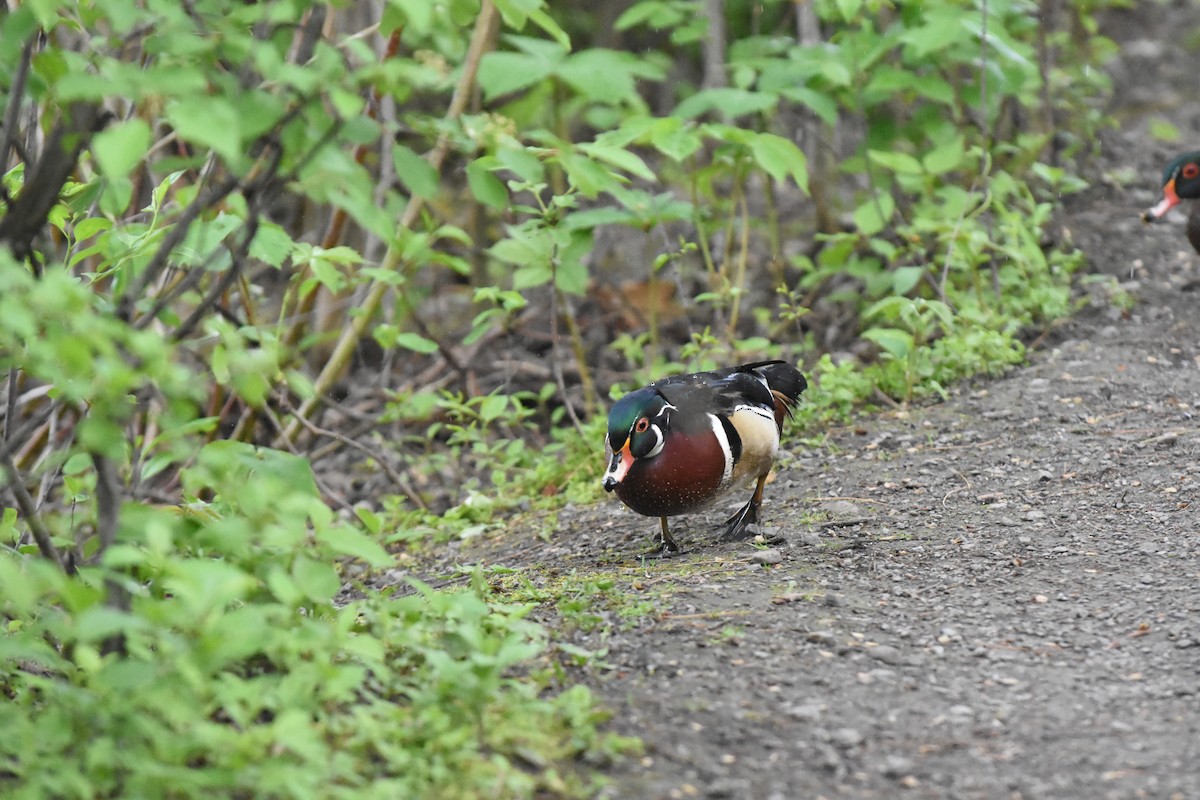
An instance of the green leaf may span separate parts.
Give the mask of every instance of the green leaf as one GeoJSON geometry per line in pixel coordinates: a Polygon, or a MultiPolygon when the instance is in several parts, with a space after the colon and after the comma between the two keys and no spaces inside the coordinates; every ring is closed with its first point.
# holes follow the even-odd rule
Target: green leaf
{"type": "Polygon", "coordinates": [[[212,149],[229,165],[237,167],[245,161],[240,133],[240,119],[234,107],[225,99],[218,95],[181,97],[168,103],[165,112],[168,120],[182,139],[212,149]]]}
{"type": "Polygon", "coordinates": [[[585,143],[578,146],[579,150],[596,159],[605,162],[634,176],[650,182],[658,181],[656,175],[637,154],[623,148],[599,143],[585,143]]]}
{"type": "Polygon", "coordinates": [[[921,163],[914,157],[906,153],[890,151],[869,150],[868,155],[872,161],[898,174],[921,174],[923,170],[921,163]]]}
{"type": "Polygon", "coordinates": [[[558,51],[552,55],[506,52],[492,52],[485,55],[480,64],[478,82],[487,101],[528,88],[546,79],[551,76],[565,55],[565,51],[558,51]]]}
{"type": "Polygon", "coordinates": [[[489,156],[469,163],[466,168],[466,173],[470,190],[475,198],[486,205],[499,210],[506,208],[509,203],[509,196],[503,182],[493,174],[489,166],[499,164],[496,158],[489,156]]]}
{"type": "Polygon", "coordinates": [[[923,166],[930,174],[939,175],[962,167],[965,156],[965,144],[963,135],[958,134],[926,153],[922,160],[923,166]]]}
{"type": "Polygon", "coordinates": [[[372,567],[379,568],[392,566],[396,560],[378,542],[347,525],[330,525],[318,530],[316,534],[317,540],[327,545],[335,551],[343,555],[359,559],[372,567]]]}
{"type": "Polygon", "coordinates": [[[304,556],[298,556],[292,564],[291,576],[300,590],[308,599],[318,603],[328,603],[341,588],[340,580],[333,566],[304,556]]]}
{"type": "Polygon", "coordinates": [[[503,394],[493,394],[484,397],[480,405],[479,412],[480,419],[485,423],[489,423],[497,419],[508,409],[509,397],[503,394]]]}
{"type": "Polygon", "coordinates": [[[1160,141],[1174,143],[1180,139],[1180,133],[1178,128],[1169,121],[1161,118],[1150,119],[1149,126],[1149,131],[1152,137],[1160,141]]]}
{"type": "Polygon", "coordinates": [[[899,295],[905,295],[909,292],[919,283],[926,271],[924,267],[910,266],[897,268],[893,273],[893,293],[899,295]]]}
{"type": "Polygon", "coordinates": [[[879,191],[875,191],[873,197],[862,204],[856,209],[853,216],[856,228],[865,236],[873,236],[883,230],[889,223],[894,213],[895,205],[892,195],[879,191]]]}
{"type": "Polygon", "coordinates": [[[497,161],[524,181],[535,184],[542,182],[545,178],[545,167],[542,161],[532,152],[524,148],[513,146],[505,146],[497,150],[496,155],[497,161]]]}
{"type": "Polygon", "coordinates": [[[93,138],[91,150],[101,172],[111,178],[122,178],[128,175],[144,158],[151,144],[151,133],[149,125],[142,118],[133,118],[103,130],[93,138]]]}
{"type": "Polygon", "coordinates": [[[836,3],[843,20],[847,22],[853,22],[857,16],[863,4],[863,0],[836,0],[836,3]]]}
{"type": "Polygon", "coordinates": [[[266,220],[261,220],[251,243],[250,256],[276,268],[280,268],[293,251],[295,247],[295,242],[281,226],[266,220]]]}
{"type": "Polygon", "coordinates": [[[398,179],[414,194],[427,199],[436,197],[440,188],[440,180],[437,170],[425,159],[406,146],[395,144],[393,148],[393,159],[398,179]]]}
{"type": "Polygon", "coordinates": [[[675,108],[674,115],[685,118],[694,118],[711,111],[718,112],[724,119],[733,119],[750,114],[768,111],[776,106],[778,98],[774,95],[733,88],[705,89],[686,99],[675,108]]]}
{"type": "Polygon", "coordinates": [[[571,151],[561,151],[557,158],[567,175],[569,181],[584,197],[595,198],[599,193],[621,186],[621,179],[598,162],[571,151]]]}
{"type": "Polygon", "coordinates": [[[395,345],[423,354],[430,354],[438,351],[438,346],[436,342],[413,332],[403,332],[396,335],[394,341],[395,345]]]}
{"type": "Polygon", "coordinates": [[[787,87],[780,90],[780,94],[784,97],[807,107],[828,125],[834,125],[838,120],[839,108],[836,100],[828,94],[803,86],[797,87],[787,87]]]}
{"type": "Polygon", "coordinates": [[[876,343],[886,352],[896,359],[903,359],[907,357],[913,346],[913,338],[909,332],[892,328],[873,328],[862,332],[862,337],[876,343]]]}
{"type": "Polygon", "coordinates": [[[767,133],[761,133],[756,136],[751,145],[751,152],[756,162],[761,167],[777,181],[781,181],[790,176],[802,190],[807,191],[808,183],[807,162],[803,153],[795,143],[783,137],[767,133]]]}

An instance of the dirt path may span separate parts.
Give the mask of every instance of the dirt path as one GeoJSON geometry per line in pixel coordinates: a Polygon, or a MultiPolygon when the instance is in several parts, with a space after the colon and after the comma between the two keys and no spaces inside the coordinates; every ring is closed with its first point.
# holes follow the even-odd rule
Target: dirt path
{"type": "Polygon", "coordinates": [[[857,430],[837,432],[822,450],[804,453],[787,473],[794,487],[773,486],[771,513],[789,532],[780,565],[766,568],[746,563],[751,550],[700,548],[689,557],[730,567],[680,578],[659,622],[607,643],[612,670],[595,684],[617,711],[617,728],[645,737],[651,748],[643,763],[617,775],[612,797],[893,797],[904,786],[920,797],[1108,798],[1193,796],[1200,783],[1200,471],[1200,338],[1195,297],[1148,287],[1132,320],[1109,322],[1093,312],[1069,327],[1062,342],[1035,357],[1030,366],[936,407],[877,418],[857,430]],[[804,525],[813,509],[864,521],[844,527],[804,525]]]}
{"type": "MultiPolygon", "coordinates": [[[[1188,250],[1180,219],[1146,230],[1135,215],[1153,201],[1160,167],[1175,147],[1149,146],[1143,118],[1133,114],[1107,144],[1114,169],[1137,170],[1128,188],[1101,186],[1074,202],[1062,225],[1087,252],[1094,271],[1115,275],[1138,302],[1126,317],[1101,289],[1081,314],[1040,344],[1028,365],[999,380],[962,388],[942,405],[875,417],[852,430],[834,431],[819,450],[796,444],[767,497],[766,516],[786,534],[771,567],[750,562],[761,553],[748,545],[720,545],[701,519],[679,529],[693,549],[678,561],[647,565],[630,585],[656,600],[658,613],[627,632],[579,643],[608,651],[589,681],[615,711],[614,727],[646,740],[645,758],[613,768],[611,798],[815,798],[819,797],[1024,798],[1196,797],[1200,788],[1200,351],[1200,257],[1188,250]]],[[[622,538],[631,572],[655,525],[613,503],[564,514],[550,550],[579,558],[622,538]]],[[[1132,42],[1115,73],[1130,103],[1151,76],[1179,76],[1180,44],[1150,40],[1132,42]]],[[[1180,40],[1200,27],[1200,11],[1176,7],[1171,29],[1180,40]]],[[[1185,133],[1196,129],[1185,111],[1166,112],[1185,133]]]]}

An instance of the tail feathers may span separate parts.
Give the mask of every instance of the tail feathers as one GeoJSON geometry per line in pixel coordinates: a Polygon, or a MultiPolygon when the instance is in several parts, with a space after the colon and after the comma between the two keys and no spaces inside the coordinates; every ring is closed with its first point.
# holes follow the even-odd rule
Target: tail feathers
{"type": "Polygon", "coordinates": [[[754,366],[754,370],[765,379],[775,401],[775,414],[777,423],[781,430],[784,421],[792,415],[802,393],[807,387],[807,382],[801,372],[789,363],[778,361],[754,366]]]}

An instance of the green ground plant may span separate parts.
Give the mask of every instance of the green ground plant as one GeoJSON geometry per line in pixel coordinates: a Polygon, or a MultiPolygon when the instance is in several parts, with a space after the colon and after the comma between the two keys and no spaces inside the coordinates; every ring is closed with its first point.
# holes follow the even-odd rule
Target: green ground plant
{"type": "Polygon", "coordinates": [[[0,524],[0,794],[6,796],[573,797],[594,793],[594,776],[580,765],[621,751],[585,689],[566,686],[560,658],[587,661],[528,617],[543,602],[580,629],[647,609],[595,575],[564,583],[544,599],[505,600],[476,576],[468,591],[442,592],[414,582],[395,595],[372,587],[394,552],[499,529],[513,512],[596,498],[608,385],[598,385],[595,367],[611,352],[626,357],[631,384],[671,371],[774,356],[805,363],[814,381],[797,424],[847,418],[866,401],[915,402],[1023,358],[1022,336],[1068,311],[1077,253],[1046,243],[1053,198],[1080,187],[1065,157],[1084,153],[1101,118],[1103,37],[1094,34],[1096,3],[1065,4],[1059,30],[1040,29],[1030,0],[816,1],[812,29],[793,2],[728,0],[720,17],[696,0],[645,0],[628,6],[603,44],[591,37],[594,8],[526,0],[389,0],[375,18],[364,4],[318,4],[309,0],[18,3],[0,25],[0,369],[4,374],[0,466],[7,498],[0,524]],[[676,312],[652,303],[634,330],[609,329],[601,351],[587,327],[597,287],[620,284],[595,257],[597,241],[614,232],[656,237],[661,252],[618,278],[682,289],[676,312]],[[368,468],[391,470],[395,496],[344,497],[311,464],[350,440],[368,468]],[[377,372],[397,377],[366,422],[396,434],[369,439],[325,412],[353,381],[377,372]],[[479,365],[538,326],[548,327],[548,349],[528,351],[535,379],[481,383],[479,365]],[[838,314],[854,320],[835,358],[820,342],[815,325],[838,314]],[[708,28],[728,27],[728,52],[703,55],[708,28]],[[375,349],[387,368],[355,366],[375,349]]]}

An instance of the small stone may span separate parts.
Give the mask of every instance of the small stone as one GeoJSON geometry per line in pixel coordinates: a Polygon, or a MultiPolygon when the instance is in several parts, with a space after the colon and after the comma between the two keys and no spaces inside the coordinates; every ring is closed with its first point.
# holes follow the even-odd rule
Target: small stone
{"type": "Polygon", "coordinates": [[[783,556],[780,550],[772,548],[758,551],[751,555],[749,560],[751,564],[764,565],[774,565],[783,562],[783,556]]]}
{"type": "Polygon", "coordinates": [[[836,638],[831,631],[819,630],[821,631],[812,631],[807,634],[807,640],[811,642],[828,646],[836,645],[836,638]]]}
{"type": "Polygon", "coordinates": [[[831,732],[830,737],[830,741],[836,746],[846,748],[854,747],[862,743],[865,738],[861,732],[853,728],[839,728],[831,732]]]}
{"type": "Polygon", "coordinates": [[[885,777],[894,778],[899,778],[910,774],[913,770],[915,765],[912,759],[902,756],[893,754],[883,757],[881,765],[881,772],[885,777]]]}
{"type": "Polygon", "coordinates": [[[706,788],[705,796],[711,798],[740,798],[750,796],[750,780],[743,778],[721,777],[713,780],[706,788]]]}
{"type": "Polygon", "coordinates": [[[880,645],[867,650],[868,654],[877,660],[890,665],[902,665],[905,661],[904,655],[898,648],[888,645],[880,645]]]}
{"type": "Polygon", "coordinates": [[[822,716],[822,708],[820,704],[815,702],[809,702],[787,706],[783,711],[789,716],[797,720],[804,722],[815,722],[822,716]]]}
{"type": "Polygon", "coordinates": [[[862,508],[858,505],[852,502],[844,500],[832,500],[821,503],[818,509],[833,517],[856,517],[865,515],[862,508]]]}

